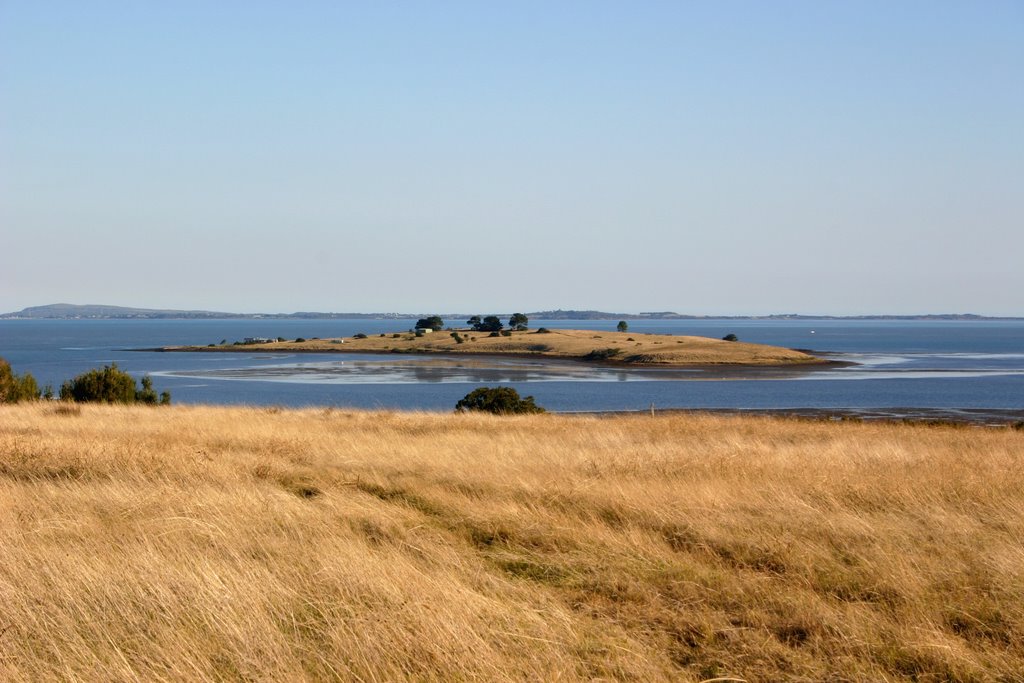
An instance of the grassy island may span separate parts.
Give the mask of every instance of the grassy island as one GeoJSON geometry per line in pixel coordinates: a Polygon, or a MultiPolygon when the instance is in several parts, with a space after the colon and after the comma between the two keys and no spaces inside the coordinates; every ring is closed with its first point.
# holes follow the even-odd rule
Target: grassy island
{"type": "Polygon", "coordinates": [[[0,407],[0,679],[6,681],[74,680],[629,681],[1018,681],[1024,668],[1024,433],[1020,430],[681,415],[507,417],[354,411],[32,404],[0,407]]]}
{"type": "Polygon", "coordinates": [[[617,364],[678,367],[709,365],[788,366],[824,364],[828,362],[803,352],[779,347],[694,336],[665,335],[585,330],[552,329],[548,331],[509,331],[493,334],[467,330],[439,331],[419,336],[411,332],[368,335],[362,338],[319,339],[234,345],[165,347],[165,351],[210,351],[323,352],[504,355],[579,360],[617,364]]]}

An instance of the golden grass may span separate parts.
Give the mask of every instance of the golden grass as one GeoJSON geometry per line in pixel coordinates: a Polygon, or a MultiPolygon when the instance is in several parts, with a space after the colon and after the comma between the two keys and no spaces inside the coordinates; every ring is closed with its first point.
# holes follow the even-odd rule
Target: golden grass
{"type": "Polygon", "coordinates": [[[300,342],[292,341],[240,346],[194,347],[167,347],[170,350],[217,351],[314,351],[382,353],[510,354],[563,359],[583,359],[645,365],[785,365],[822,363],[820,359],[800,351],[767,345],[727,341],[705,337],[556,329],[546,333],[531,331],[513,331],[510,336],[489,337],[489,333],[458,331],[464,342],[459,344],[447,331],[440,331],[418,337],[411,333],[371,335],[364,339],[313,339],[300,342]]]}
{"type": "Polygon", "coordinates": [[[695,416],[574,417],[551,415],[525,417],[182,407],[164,409],[86,405],[71,411],[43,403],[0,408],[0,679],[7,681],[70,680],[444,680],[825,681],[1021,681],[1024,659],[1024,432],[1009,430],[695,416]]]}

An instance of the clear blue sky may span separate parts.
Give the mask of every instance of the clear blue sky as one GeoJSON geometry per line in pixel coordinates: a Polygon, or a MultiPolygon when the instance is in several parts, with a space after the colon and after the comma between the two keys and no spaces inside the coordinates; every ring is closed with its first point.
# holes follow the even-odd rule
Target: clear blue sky
{"type": "Polygon", "coordinates": [[[1024,3],[1013,1],[747,2],[298,2],[0,0],[0,312],[56,302],[246,311],[503,311],[574,307],[620,311],[669,310],[696,314],[969,312],[1024,316],[1024,3]]]}

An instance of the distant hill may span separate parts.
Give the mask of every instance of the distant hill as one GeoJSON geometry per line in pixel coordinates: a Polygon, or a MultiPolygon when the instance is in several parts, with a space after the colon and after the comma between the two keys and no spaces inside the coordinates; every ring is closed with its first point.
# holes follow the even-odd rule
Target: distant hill
{"type": "Polygon", "coordinates": [[[123,319],[138,318],[143,319],[192,318],[227,318],[246,317],[236,314],[207,311],[185,311],[137,308],[103,305],[78,305],[61,303],[42,306],[29,307],[17,312],[0,315],[0,318],[43,319],[123,319]]]}
{"type": "MultiPolygon", "coordinates": [[[[246,314],[199,310],[151,309],[104,305],[80,305],[62,303],[26,308],[20,311],[0,315],[0,319],[262,319],[415,319],[434,313],[394,313],[312,312],[246,314]]],[[[790,314],[775,314],[763,316],[705,316],[682,314],[669,311],[633,313],[616,313],[591,310],[569,310],[558,309],[527,313],[529,318],[536,320],[687,320],[714,319],[741,320],[982,320],[1020,320],[1024,318],[1014,317],[993,317],[970,314],[876,315],[844,316],[790,314]]],[[[448,313],[441,316],[447,320],[462,321],[474,314],[448,313]]],[[[509,317],[509,313],[498,314],[503,319],[509,317]]]]}

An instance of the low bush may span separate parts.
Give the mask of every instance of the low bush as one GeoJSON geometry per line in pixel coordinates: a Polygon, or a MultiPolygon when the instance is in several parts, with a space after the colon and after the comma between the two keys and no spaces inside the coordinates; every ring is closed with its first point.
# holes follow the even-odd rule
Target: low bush
{"type": "Polygon", "coordinates": [[[358,333],[354,335],[353,336],[354,339],[365,339],[369,336],[364,333],[358,333]]]}
{"type": "Polygon", "coordinates": [[[34,400],[39,398],[41,394],[36,380],[29,372],[19,376],[14,374],[8,362],[0,357],[0,403],[14,403],[27,400],[34,400]]]}
{"type": "Polygon", "coordinates": [[[722,339],[726,341],[734,342],[738,341],[738,339],[737,335],[736,335],[732,333],[725,335],[722,339]]]}
{"type": "Polygon", "coordinates": [[[549,329],[545,327],[539,327],[535,332],[535,334],[546,334],[551,333],[549,329]]]}
{"type": "Polygon", "coordinates": [[[621,349],[617,348],[606,348],[604,349],[597,349],[593,350],[584,356],[584,360],[594,361],[607,360],[612,358],[621,354],[621,349]]]}
{"type": "Polygon", "coordinates": [[[158,396],[148,375],[142,378],[142,389],[138,388],[134,379],[128,373],[121,370],[114,363],[101,369],[95,369],[79,375],[63,384],[60,391],[60,400],[79,402],[98,402],[131,404],[138,403],[168,405],[171,401],[170,393],[165,391],[158,396]]]}
{"type": "Polygon", "coordinates": [[[528,396],[521,398],[516,390],[510,387],[499,387],[495,388],[481,387],[471,392],[458,402],[455,408],[456,412],[479,411],[502,415],[511,414],[533,414],[546,412],[544,408],[536,405],[532,396],[528,396]]]}

